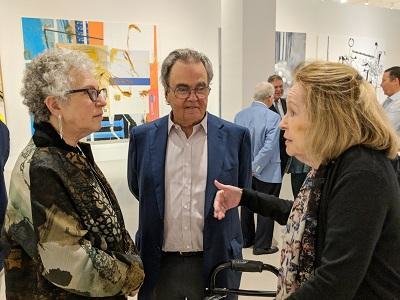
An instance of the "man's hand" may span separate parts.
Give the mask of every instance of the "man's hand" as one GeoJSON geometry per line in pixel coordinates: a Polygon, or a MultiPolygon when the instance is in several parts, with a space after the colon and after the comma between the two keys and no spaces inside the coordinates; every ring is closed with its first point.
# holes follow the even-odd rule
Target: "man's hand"
{"type": "Polygon", "coordinates": [[[226,211],[230,209],[238,206],[241,198],[242,193],[242,189],[229,185],[225,185],[221,183],[214,179],[214,183],[218,190],[215,197],[214,202],[214,217],[220,220],[224,218],[226,211]]]}

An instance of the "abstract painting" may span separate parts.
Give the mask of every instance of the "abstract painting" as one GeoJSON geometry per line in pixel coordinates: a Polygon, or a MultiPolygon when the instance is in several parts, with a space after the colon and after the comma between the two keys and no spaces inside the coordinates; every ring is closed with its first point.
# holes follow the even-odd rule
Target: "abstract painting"
{"type": "Polygon", "coordinates": [[[159,116],[157,38],[157,26],[136,24],[54,19],[29,18],[23,17],[22,21],[24,48],[24,57],[27,62],[31,60],[46,49],[55,47],[72,49],[86,53],[94,63],[100,86],[108,89],[108,95],[107,104],[104,110],[104,115],[101,129],[87,137],[87,141],[123,141],[129,137],[129,129],[133,126],[156,120],[159,116]]]}

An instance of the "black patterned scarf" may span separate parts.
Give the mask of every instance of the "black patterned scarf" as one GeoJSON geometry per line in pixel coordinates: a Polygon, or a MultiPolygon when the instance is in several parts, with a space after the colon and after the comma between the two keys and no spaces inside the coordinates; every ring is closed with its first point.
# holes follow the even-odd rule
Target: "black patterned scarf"
{"type": "Polygon", "coordinates": [[[293,204],[285,229],[283,239],[283,244],[281,254],[281,266],[278,278],[278,287],[276,299],[284,299],[297,290],[302,284],[310,279],[314,273],[315,251],[316,232],[317,228],[318,211],[323,181],[321,177],[322,172],[312,169],[308,174],[293,204]]]}

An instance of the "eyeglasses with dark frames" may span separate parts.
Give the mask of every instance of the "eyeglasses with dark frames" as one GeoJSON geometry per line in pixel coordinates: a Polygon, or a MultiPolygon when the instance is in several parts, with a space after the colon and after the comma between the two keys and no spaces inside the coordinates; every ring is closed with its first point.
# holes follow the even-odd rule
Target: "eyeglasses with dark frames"
{"type": "Polygon", "coordinates": [[[104,98],[102,99],[107,99],[107,89],[105,88],[98,90],[94,88],[83,88],[81,89],[77,89],[69,90],[65,93],[68,94],[69,94],[81,92],[86,92],[91,100],[93,102],[97,102],[100,95],[104,98]]]}
{"type": "Polygon", "coordinates": [[[190,97],[192,91],[194,92],[195,96],[199,99],[204,99],[209,95],[211,88],[208,86],[200,86],[193,88],[191,88],[187,86],[179,86],[172,90],[174,94],[177,98],[182,99],[186,99],[190,97]]]}

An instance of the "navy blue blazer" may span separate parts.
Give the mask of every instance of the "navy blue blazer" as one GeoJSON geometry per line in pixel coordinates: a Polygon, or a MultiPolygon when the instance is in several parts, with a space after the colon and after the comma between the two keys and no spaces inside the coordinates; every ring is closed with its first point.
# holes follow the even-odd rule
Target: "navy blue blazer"
{"type": "MultiPolygon", "coordinates": [[[[286,146],[284,137],[284,130],[281,130],[280,133],[280,137],[279,141],[280,147],[281,170],[281,174],[283,178],[286,168],[289,158],[289,156],[286,151],[286,146]]],[[[284,113],[286,114],[287,110],[286,98],[280,98],[281,102],[284,113]]],[[[270,108],[270,110],[271,110],[279,114],[279,113],[273,104],[270,108]]]]}
{"type": "MultiPolygon", "coordinates": [[[[9,140],[9,132],[5,124],[0,121],[0,172],[1,170],[0,179],[0,231],[4,222],[4,218],[7,206],[7,196],[4,178],[4,167],[8,158],[10,149],[9,140]]],[[[0,271],[3,267],[3,260],[4,258],[3,247],[4,246],[0,245],[0,271]]]]}
{"type": "MultiPolygon", "coordinates": [[[[242,187],[249,187],[251,183],[251,148],[249,131],[245,128],[223,120],[208,113],[207,132],[208,152],[207,181],[205,195],[204,224],[203,234],[204,266],[204,283],[205,287],[212,269],[219,264],[235,258],[242,258],[242,247],[243,243],[238,208],[229,210],[223,220],[219,221],[213,217],[213,202],[217,190],[213,184],[214,178],[224,183],[242,187]]],[[[168,115],[151,123],[135,127],[131,131],[128,158],[128,182],[130,190],[139,202],[139,226],[136,235],[136,243],[143,261],[145,274],[145,281],[139,293],[139,299],[150,299],[151,293],[158,279],[162,252],[164,225],[165,178],[165,163],[168,129],[168,115]]],[[[219,275],[218,284],[238,289],[240,282],[240,273],[229,271],[219,275]]]]}

